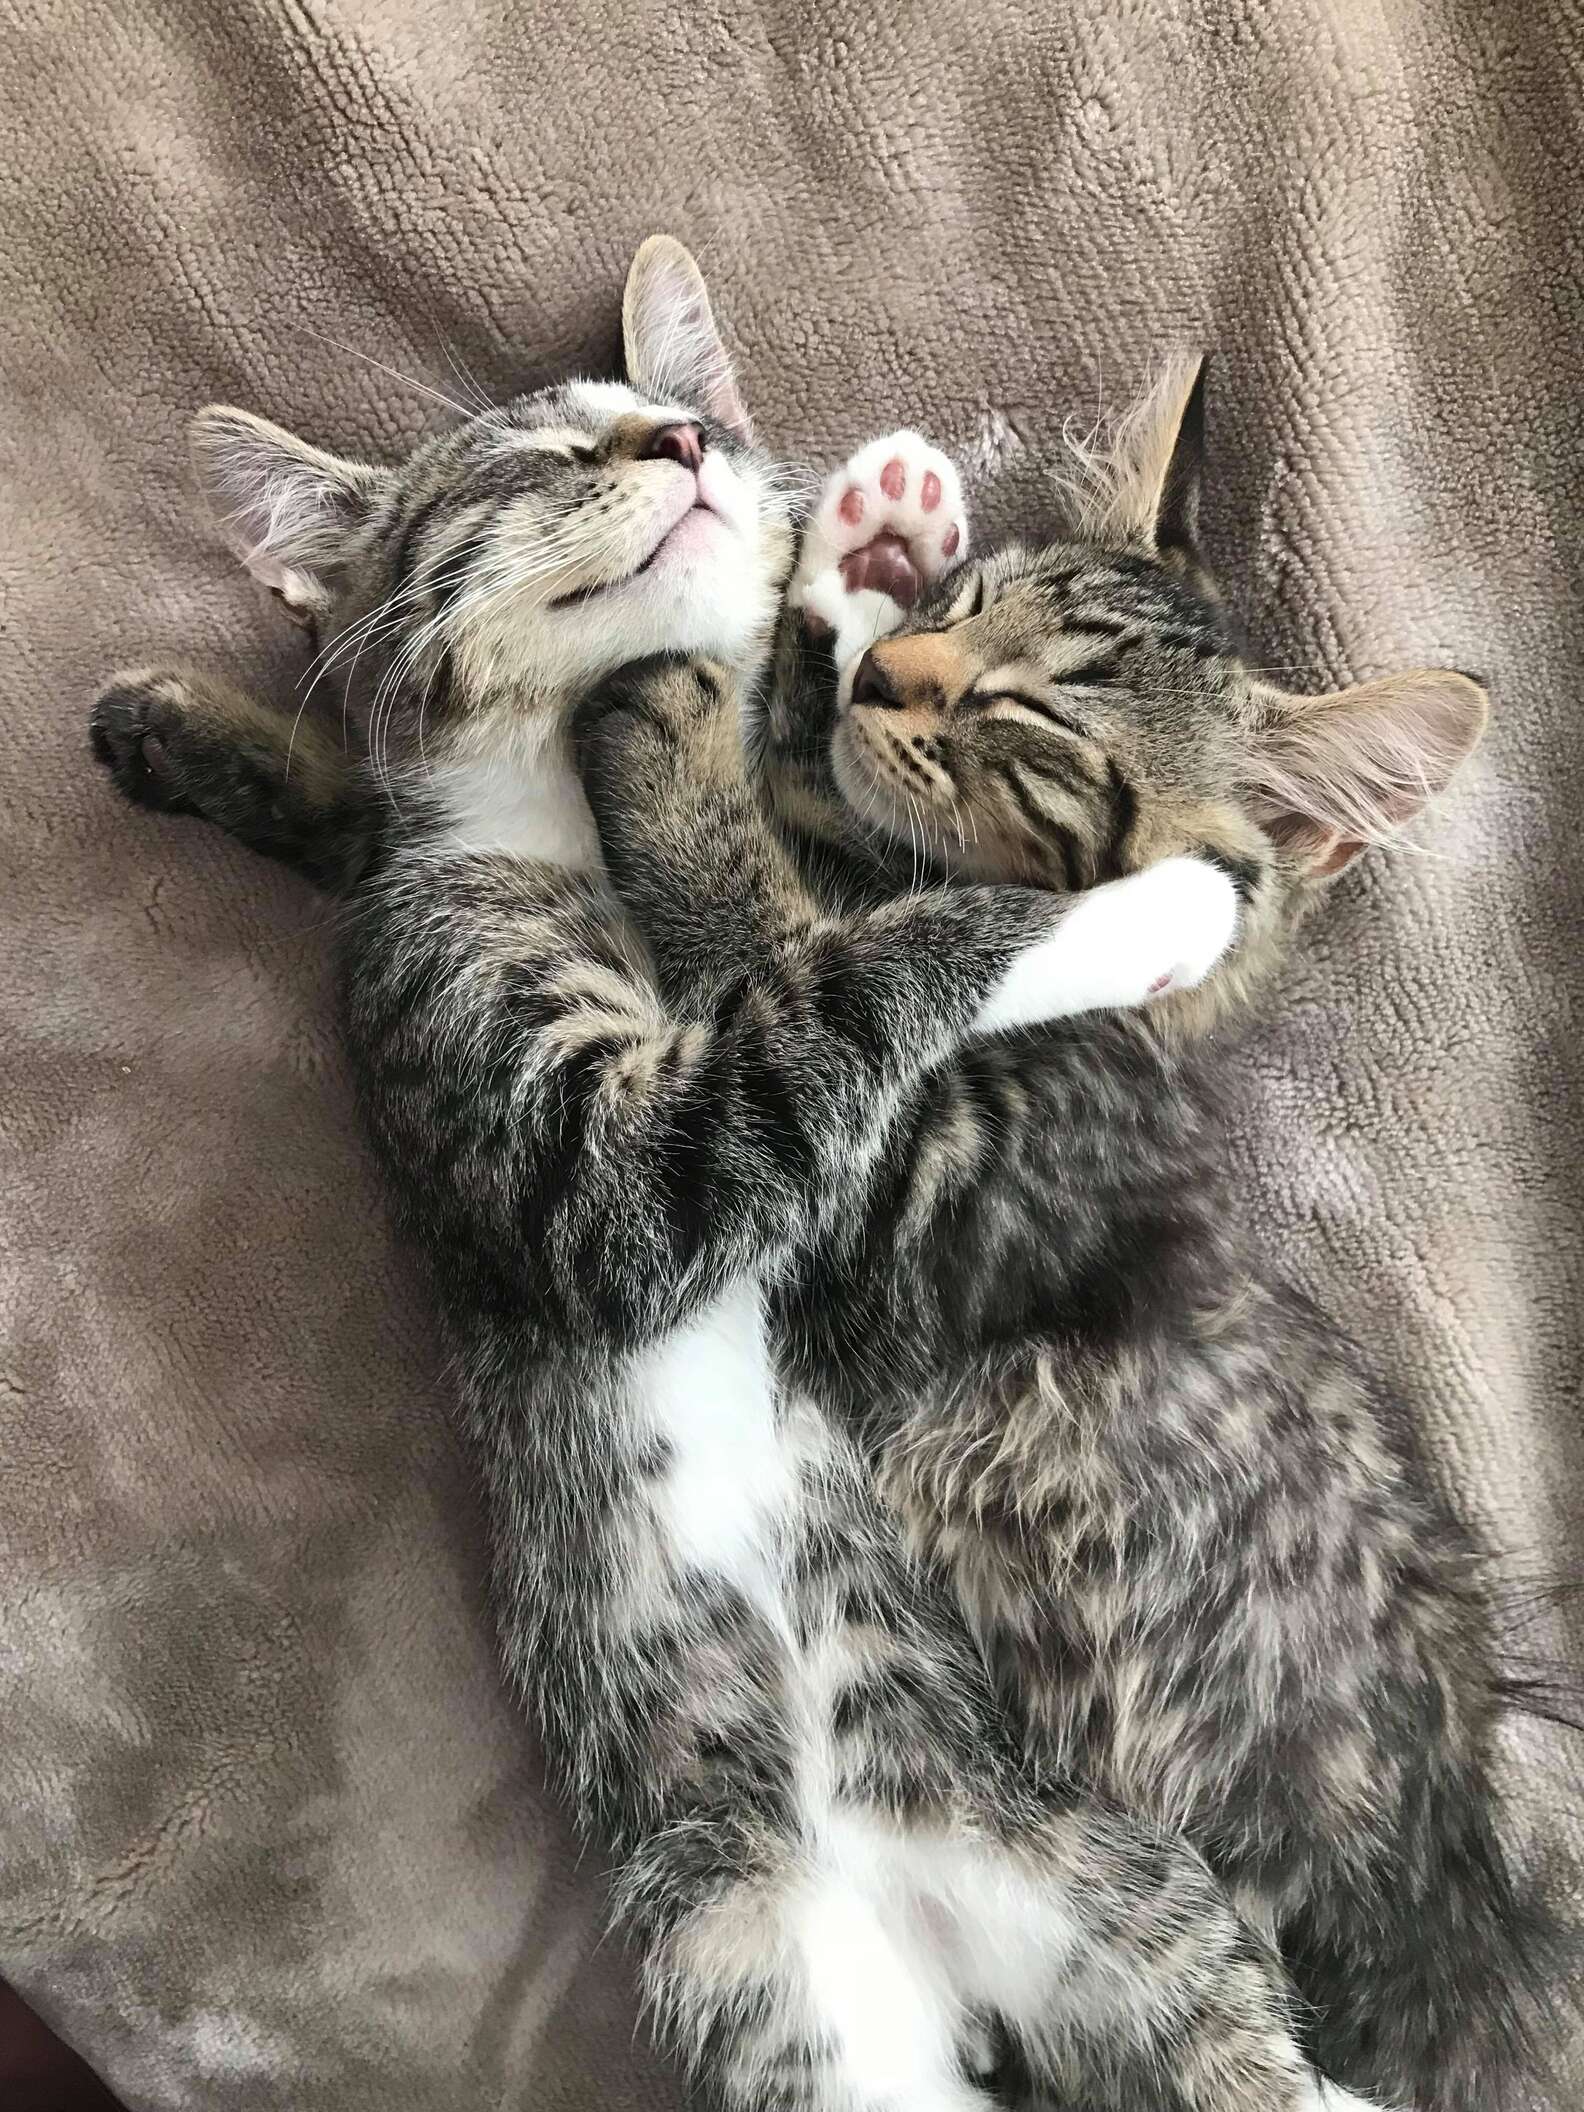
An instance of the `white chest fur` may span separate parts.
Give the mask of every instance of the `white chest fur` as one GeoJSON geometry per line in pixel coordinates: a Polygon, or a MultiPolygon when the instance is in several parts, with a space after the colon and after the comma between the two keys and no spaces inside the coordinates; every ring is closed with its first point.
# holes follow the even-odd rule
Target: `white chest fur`
{"type": "Polygon", "coordinates": [[[647,1353],[634,1377],[654,1434],[667,1442],[669,1459],[658,1508],[660,1527],[675,1561],[725,1577],[762,1603],[772,1595],[777,1526],[791,1502],[795,1476],[778,1423],[775,1393],[758,1288],[748,1277],[730,1287],[695,1320],[647,1353]]]}
{"type": "Polygon", "coordinates": [[[596,828],[581,786],[559,739],[517,743],[505,753],[450,759],[434,768],[432,783],[445,819],[436,847],[446,854],[500,854],[583,870],[598,870],[601,864],[596,828]]]}

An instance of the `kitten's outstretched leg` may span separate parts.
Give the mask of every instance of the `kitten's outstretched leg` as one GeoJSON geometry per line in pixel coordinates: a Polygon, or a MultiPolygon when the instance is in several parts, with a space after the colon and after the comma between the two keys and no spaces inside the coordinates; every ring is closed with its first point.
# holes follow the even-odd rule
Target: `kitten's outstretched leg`
{"type": "MultiPolygon", "coordinates": [[[[730,678],[703,663],[654,660],[621,671],[592,698],[582,721],[582,770],[610,880],[651,945],[667,1001],[688,1012],[725,981],[762,981],[791,934],[820,920],[787,852],[763,823],[747,785],[730,678]]],[[[1101,1008],[1133,1007],[1205,979],[1236,933],[1238,901],[1231,879],[1210,864],[1179,857],[1067,900],[1016,888],[965,886],[902,894],[844,923],[851,941],[917,955],[980,946],[998,929],[1006,934],[1003,968],[984,989],[966,1031],[979,1034],[1030,1026],[1101,1008]]]]}
{"type": "Polygon", "coordinates": [[[317,725],[251,697],[218,677],[185,670],[141,669],[118,674],[95,701],[89,722],[94,753],[129,800],[153,810],[208,819],[257,852],[282,860],[322,887],[339,893],[355,878],[367,854],[371,828],[357,767],[317,725]]]}

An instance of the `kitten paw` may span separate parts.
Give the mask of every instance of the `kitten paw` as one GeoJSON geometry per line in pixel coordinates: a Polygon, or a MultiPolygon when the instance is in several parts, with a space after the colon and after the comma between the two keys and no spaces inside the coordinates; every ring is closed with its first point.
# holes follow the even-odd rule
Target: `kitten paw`
{"type": "Polygon", "coordinates": [[[921,592],[967,551],[967,523],[960,481],[951,460],[916,433],[904,430],[875,440],[856,452],[827,482],[805,538],[795,592],[807,622],[820,633],[835,633],[838,666],[894,627],[921,592]]]}
{"type": "Polygon", "coordinates": [[[1237,929],[1240,903],[1233,883],[1221,869],[1193,857],[1176,857],[1075,896],[1056,928],[1015,960],[982,1006],[976,1025],[985,1032],[1035,1024],[1096,1009],[1131,1008],[1203,982],[1231,945],[1237,929]]]}
{"type": "Polygon", "coordinates": [[[158,812],[197,813],[181,761],[187,733],[186,686],[181,675],[141,669],[116,677],[97,698],[90,713],[89,732],[93,751],[126,798],[158,812]]]}

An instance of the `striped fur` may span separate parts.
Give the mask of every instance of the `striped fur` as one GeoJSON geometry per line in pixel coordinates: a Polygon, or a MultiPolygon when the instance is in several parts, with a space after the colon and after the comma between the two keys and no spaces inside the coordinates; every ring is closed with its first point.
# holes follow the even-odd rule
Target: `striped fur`
{"type": "Polygon", "coordinates": [[[777,482],[744,443],[697,273],[664,243],[641,252],[627,304],[631,388],[580,384],[478,418],[394,470],[343,464],[231,413],[205,416],[197,440],[239,554],[316,629],[328,665],[367,680],[370,768],[334,787],[324,744],[296,779],[284,715],[266,768],[262,708],[212,683],[154,672],[111,686],[94,711],[95,748],[132,798],[210,817],[343,890],[347,1042],[402,1222],[430,1265],[455,1349],[463,1410],[488,1478],[504,1656],[581,1828],[611,1854],[657,2020],[711,2091],[748,2112],[988,2112],[982,2069],[1003,2044],[1044,2088],[1154,2112],[1164,2090],[1187,2112],[1316,2112],[1323,2098],[1293,2039],[1282,1972],[1191,1848],[1025,1767],[945,1582],[912,1560],[852,1438],[775,1359],[772,1331],[823,1252],[837,1265],[892,1190],[892,1139],[986,1014],[1026,1022],[1066,1010],[1076,918],[1046,892],[1016,887],[939,887],[834,912],[815,899],[766,825],[745,773],[739,722],[791,553],[777,482]],[[689,522],[680,500],[705,483],[724,524],[689,522]],[[667,456],[661,431],[682,421],[695,436],[667,456]]]}
{"type": "Polygon", "coordinates": [[[865,1433],[879,1482],[915,1553],[951,1583],[1035,1762],[1191,1839],[1283,1956],[1308,2007],[1310,2046],[1328,2074],[1425,2112],[1497,2112],[1529,2104],[1577,1965],[1538,1884],[1520,1876],[1491,1770],[1505,1687],[1493,1640],[1491,1574],[1416,1459],[1408,1420],[1329,1323],[1273,1273],[1244,1226],[1222,1136],[1220,1031],[1277,972],[1319,887],[1370,839],[1415,815],[1479,738],[1485,699],[1463,676],[1424,672],[1317,699],[1279,695],[1246,666],[1190,542],[1196,476],[1173,442],[1186,395],[1179,375],[1130,421],[1117,459],[1091,458],[1087,535],[966,565],[923,594],[883,641],[821,677],[789,618],[764,737],[769,794],[809,868],[850,901],[915,886],[921,873],[1085,889],[1166,855],[1197,854],[1233,874],[1244,904],[1237,945],[1208,983],[1149,1014],[1081,1019],[1019,1044],[989,1043],[932,1074],[912,1097],[867,1216],[842,1225],[782,1290],[777,1322],[795,1377],[865,1433]]]}

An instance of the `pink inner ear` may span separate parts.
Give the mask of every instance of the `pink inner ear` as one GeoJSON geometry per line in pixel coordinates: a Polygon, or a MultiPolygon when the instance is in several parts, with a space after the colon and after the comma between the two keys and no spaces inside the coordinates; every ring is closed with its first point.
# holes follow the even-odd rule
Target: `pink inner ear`
{"type": "Polygon", "coordinates": [[[1304,863],[1311,878],[1328,879],[1343,870],[1369,843],[1381,841],[1415,819],[1448,784],[1481,737],[1488,714],[1488,699],[1472,679],[1449,671],[1426,670],[1376,679],[1329,695],[1301,697],[1270,694],[1266,726],[1253,753],[1254,783],[1263,811],[1261,819],[1272,839],[1304,863]]]}
{"type": "Polygon", "coordinates": [[[1366,848],[1365,844],[1357,840],[1341,837],[1334,840],[1329,849],[1311,863],[1310,871],[1317,878],[1334,878],[1366,848]]]}
{"type": "Polygon", "coordinates": [[[1301,860],[1311,878],[1328,879],[1336,876],[1368,846],[1363,840],[1324,826],[1310,816],[1279,812],[1263,814],[1260,818],[1267,834],[1280,848],[1301,860]]]}

